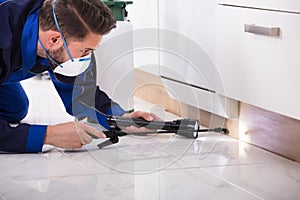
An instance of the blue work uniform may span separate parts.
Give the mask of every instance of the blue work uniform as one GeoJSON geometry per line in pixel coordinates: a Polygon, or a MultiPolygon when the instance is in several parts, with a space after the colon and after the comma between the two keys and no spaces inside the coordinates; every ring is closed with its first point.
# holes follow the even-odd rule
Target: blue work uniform
{"type": "Polygon", "coordinates": [[[104,128],[109,128],[106,121],[106,115],[121,115],[126,112],[116,103],[110,99],[106,93],[102,91],[96,86],[94,65],[90,64],[89,68],[83,73],[76,77],[68,77],[58,74],[54,74],[47,59],[37,56],[38,28],[38,16],[39,8],[43,5],[43,0],[0,0],[0,151],[11,152],[41,152],[43,145],[47,126],[34,124],[20,124],[13,128],[10,123],[17,123],[25,117],[27,113],[29,103],[26,95],[19,81],[38,75],[47,70],[60,97],[68,113],[74,116],[88,116],[99,122],[104,128]]]}

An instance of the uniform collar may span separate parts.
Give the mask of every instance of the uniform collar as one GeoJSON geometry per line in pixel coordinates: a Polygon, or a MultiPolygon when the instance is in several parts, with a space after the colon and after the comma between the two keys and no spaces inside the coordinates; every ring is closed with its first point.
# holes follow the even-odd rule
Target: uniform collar
{"type": "Polygon", "coordinates": [[[38,11],[40,10],[36,10],[35,12],[30,15],[27,19],[23,29],[22,38],[21,48],[22,50],[22,62],[23,68],[24,73],[25,73],[34,67],[36,63],[37,56],[37,52],[38,32],[38,11]]]}

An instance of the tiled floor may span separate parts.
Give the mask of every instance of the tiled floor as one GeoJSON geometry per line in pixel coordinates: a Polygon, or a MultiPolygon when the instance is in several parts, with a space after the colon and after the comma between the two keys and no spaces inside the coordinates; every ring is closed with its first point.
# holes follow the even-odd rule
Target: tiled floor
{"type": "MultiPolygon", "coordinates": [[[[0,154],[0,199],[117,199],[181,199],[231,199],[267,199],[271,200],[280,199],[300,199],[300,164],[288,160],[268,152],[226,136],[211,133],[201,135],[196,141],[170,135],[156,135],[145,137],[127,136],[122,138],[118,144],[100,150],[95,146],[103,140],[95,140],[90,144],[79,150],[69,150],[57,149],[46,145],[42,154],[0,154]]],[[[25,120],[26,122],[45,123],[53,124],[73,120],[71,116],[64,114],[63,107],[59,104],[58,97],[54,91],[50,81],[33,79],[22,83],[28,92],[30,100],[33,105],[30,109],[29,115],[25,120]]],[[[135,109],[164,113],[159,108],[139,99],[135,99],[135,109]]],[[[164,112],[166,120],[176,119],[176,116],[164,112]]]]}

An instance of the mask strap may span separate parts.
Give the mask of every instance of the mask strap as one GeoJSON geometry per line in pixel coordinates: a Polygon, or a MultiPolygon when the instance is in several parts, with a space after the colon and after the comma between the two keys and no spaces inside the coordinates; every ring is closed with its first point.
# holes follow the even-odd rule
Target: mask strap
{"type": "Polygon", "coordinates": [[[55,12],[55,6],[56,0],[54,0],[52,4],[52,11],[55,23],[58,30],[62,37],[63,42],[66,49],[67,53],[69,57],[72,62],[74,61],[72,56],[71,55],[70,51],[69,50],[65,39],[60,28],[55,12]]]}
{"type": "Polygon", "coordinates": [[[64,67],[58,63],[51,57],[46,49],[38,37],[38,41],[44,51],[49,59],[58,66],[59,66],[62,68],[64,67]]]}

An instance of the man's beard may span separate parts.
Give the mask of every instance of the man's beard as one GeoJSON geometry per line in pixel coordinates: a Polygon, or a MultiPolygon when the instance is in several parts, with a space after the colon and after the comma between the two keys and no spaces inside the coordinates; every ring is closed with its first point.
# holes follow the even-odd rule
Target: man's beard
{"type": "MultiPolygon", "coordinates": [[[[59,64],[63,63],[65,59],[63,52],[65,48],[64,47],[63,45],[62,47],[61,47],[58,49],[53,51],[49,50],[48,52],[52,59],[59,64]]],[[[57,64],[53,62],[48,58],[48,60],[50,64],[52,69],[54,70],[57,66],[57,64]]]]}

